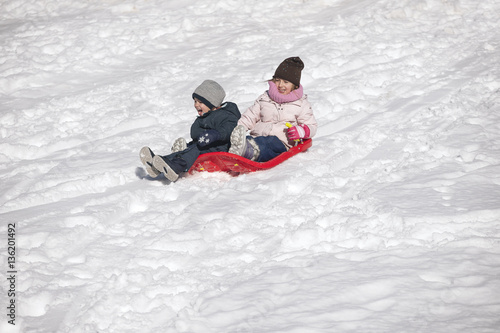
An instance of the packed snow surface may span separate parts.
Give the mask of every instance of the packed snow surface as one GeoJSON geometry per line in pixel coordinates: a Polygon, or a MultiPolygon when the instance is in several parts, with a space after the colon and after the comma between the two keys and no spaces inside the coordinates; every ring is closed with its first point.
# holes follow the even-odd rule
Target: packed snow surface
{"type": "Polygon", "coordinates": [[[258,1],[236,0],[125,0],[1,0],[0,5],[0,188],[2,310],[0,332],[196,332],[296,332],[500,332],[500,2],[496,0],[295,0],[258,1]],[[187,137],[196,114],[190,94],[205,79],[217,80],[243,112],[267,87],[266,81],[284,58],[299,55],[306,64],[301,80],[320,125],[312,147],[273,169],[235,177],[222,173],[197,173],[170,184],[165,178],[150,179],[140,163],[138,153],[143,145],[166,155],[176,137],[187,137]],[[8,244],[15,243],[15,282],[10,280],[8,244]],[[15,321],[10,323],[8,304],[15,302],[15,321]]]}

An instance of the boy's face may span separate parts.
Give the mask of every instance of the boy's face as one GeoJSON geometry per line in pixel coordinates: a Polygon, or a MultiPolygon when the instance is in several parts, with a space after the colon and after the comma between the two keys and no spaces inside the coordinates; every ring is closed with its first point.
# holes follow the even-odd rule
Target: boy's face
{"type": "Polygon", "coordinates": [[[196,98],[194,98],[194,106],[198,112],[198,115],[201,116],[211,110],[210,109],[210,108],[203,103],[199,100],[196,98]]]}

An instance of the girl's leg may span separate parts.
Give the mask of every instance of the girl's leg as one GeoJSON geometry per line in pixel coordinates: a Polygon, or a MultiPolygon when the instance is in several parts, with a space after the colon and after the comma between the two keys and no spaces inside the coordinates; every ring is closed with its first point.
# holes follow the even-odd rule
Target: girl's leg
{"type": "Polygon", "coordinates": [[[258,156],[257,162],[266,162],[279,155],[287,150],[286,146],[275,136],[261,136],[253,138],[259,147],[260,151],[259,158],[258,156]]]}

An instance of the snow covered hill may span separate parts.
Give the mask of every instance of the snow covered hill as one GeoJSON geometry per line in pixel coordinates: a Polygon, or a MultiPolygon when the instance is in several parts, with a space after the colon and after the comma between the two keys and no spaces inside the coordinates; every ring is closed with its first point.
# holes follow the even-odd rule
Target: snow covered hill
{"type": "Polygon", "coordinates": [[[293,0],[259,1],[227,0],[125,0],[6,0],[0,2],[0,138],[1,304],[4,312],[0,324],[0,332],[191,332],[286,332],[291,333],[330,332],[498,332],[500,303],[500,3],[495,0],[293,0]],[[227,97],[244,111],[264,90],[277,65],[289,56],[300,56],[305,62],[302,81],[320,125],[312,148],[271,170],[235,177],[220,173],[198,173],[173,183],[147,178],[137,154],[146,144],[159,153],[168,153],[174,138],[188,135],[195,113],[190,93],[205,79],[215,79],[226,89],[227,97]]]}

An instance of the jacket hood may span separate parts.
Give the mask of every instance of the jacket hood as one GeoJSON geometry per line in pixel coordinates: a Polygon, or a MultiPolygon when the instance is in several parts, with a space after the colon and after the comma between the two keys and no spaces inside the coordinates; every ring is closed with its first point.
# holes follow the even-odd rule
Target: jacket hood
{"type": "Polygon", "coordinates": [[[231,102],[225,102],[221,107],[219,110],[225,109],[224,110],[231,113],[237,117],[239,118],[241,114],[240,113],[239,109],[235,103],[231,102]]]}

